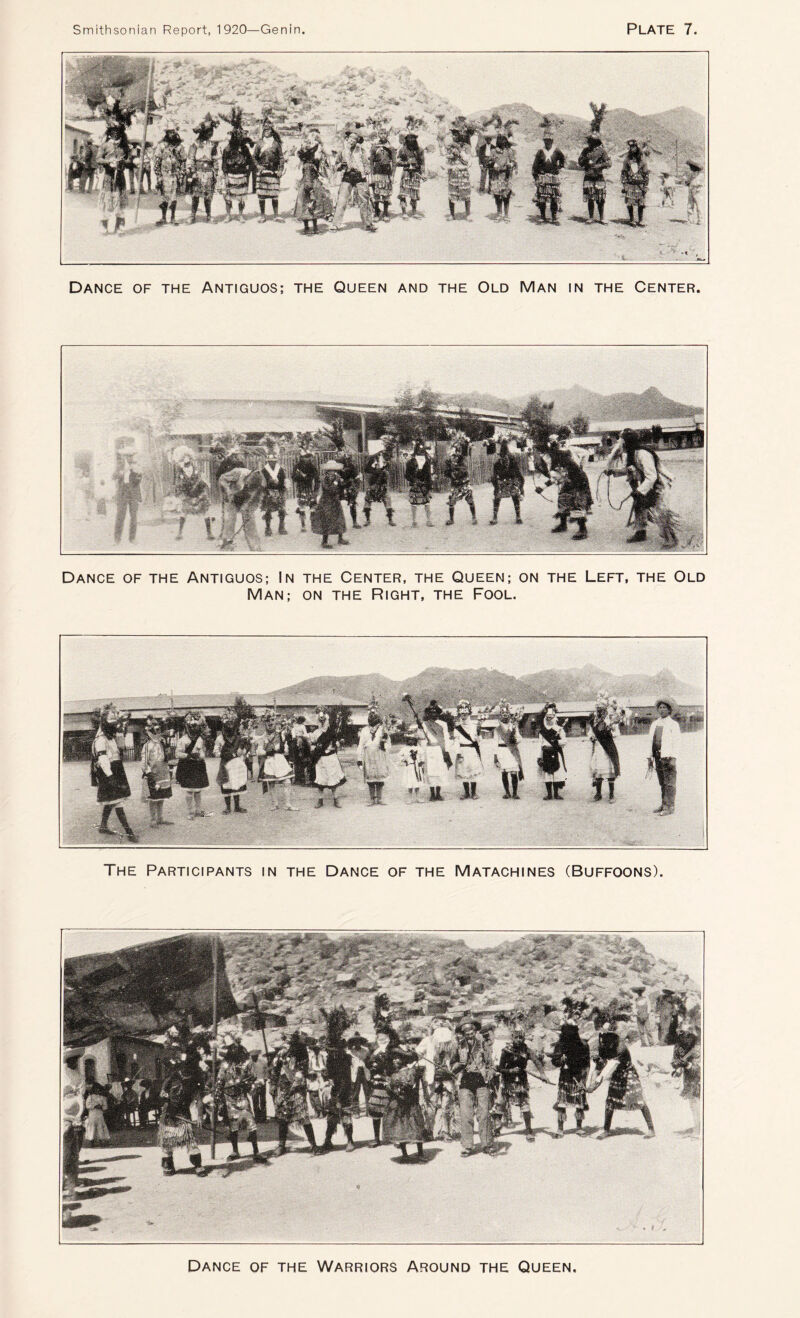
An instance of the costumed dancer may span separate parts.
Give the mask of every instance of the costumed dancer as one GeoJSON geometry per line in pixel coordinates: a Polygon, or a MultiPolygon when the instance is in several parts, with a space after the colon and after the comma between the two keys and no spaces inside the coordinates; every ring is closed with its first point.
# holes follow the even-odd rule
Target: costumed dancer
{"type": "Polygon", "coordinates": [[[78,1065],[84,1049],[67,1046],[63,1051],[61,1101],[62,1127],[62,1195],[65,1214],[69,1212],[70,1202],[76,1198],[79,1176],[80,1153],[85,1136],[85,1082],[78,1065]]]}
{"type": "Polygon", "coordinates": [[[559,225],[558,215],[561,208],[561,190],[560,175],[565,163],[564,152],[555,144],[554,125],[550,119],[544,119],[540,127],[544,144],[536,151],[532,165],[532,175],[536,187],[535,200],[542,221],[547,222],[547,213],[549,209],[551,224],[559,225]]]}
{"type": "Polygon", "coordinates": [[[205,761],[207,728],[201,716],[192,710],[185,715],[183,733],[178,740],[176,748],[176,782],[185,792],[188,818],[205,817],[202,803],[202,792],[210,785],[205,761]]]}
{"type": "Polygon", "coordinates": [[[266,115],[262,121],[261,137],[253,149],[253,160],[256,172],[256,189],[260,214],[259,223],[266,223],[266,201],[270,199],[273,219],[282,224],[282,219],[278,214],[280,184],[285,168],[285,159],[280,135],[266,115]]]}
{"type": "Polygon", "coordinates": [[[507,440],[503,439],[500,445],[499,454],[493,465],[492,483],[493,487],[493,508],[490,524],[497,524],[501,501],[506,498],[510,498],[514,507],[516,524],[521,524],[521,500],[524,496],[524,478],[520,470],[517,459],[511,454],[507,440]]]}
{"type": "Polygon", "coordinates": [[[181,509],[176,540],[182,540],[187,517],[196,515],[203,516],[207,540],[214,540],[210,504],[210,488],[199,469],[195,455],[188,446],[178,445],[168,454],[175,469],[174,487],[176,496],[181,499],[181,509]]]}
{"type": "Polygon", "coordinates": [[[99,718],[99,725],[92,745],[91,760],[91,782],[97,789],[97,799],[102,807],[101,821],[98,830],[101,835],[118,836],[108,825],[109,818],[113,809],[129,841],[136,843],[138,840],[127,819],[122,802],[131,796],[131,792],[116,735],[123,730],[118,712],[112,703],[102,707],[99,718]]]}
{"type": "Polygon", "coordinates": [[[193,1113],[203,1091],[204,1074],[199,1053],[196,1047],[182,1037],[176,1027],[171,1027],[167,1040],[167,1072],[160,1093],[161,1104],[158,1127],[162,1174],[169,1177],[175,1174],[174,1151],[178,1148],[185,1148],[196,1175],[205,1176],[193,1113]]]}
{"type": "Polygon", "coordinates": [[[408,804],[419,803],[419,796],[420,788],[426,784],[425,761],[425,741],[424,734],[419,729],[413,728],[405,735],[405,743],[401,748],[398,754],[398,762],[403,770],[403,779],[407,794],[408,804]]]}
{"type": "MultiPolygon", "coordinates": [[[[639,1074],[633,1063],[628,1046],[622,1045],[616,1055],[614,1068],[611,1073],[606,1094],[603,1130],[598,1133],[597,1138],[604,1139],[610,1135],[614,1112],[620,1110],[637,1110],[641,1112],[647,1127],[646,1139],[653,1138],[656,1133],[650,1110],[646,1102],[639,1074]]],[[[603,1063],[598,1062],[597,1071],[602,1071],[603,1063]]]]}
{"type": "Polygon", "coordinates": [[[336,535],[338,545],[346,545],[350,543],[345,537],[346,524],[342,507],[344,492],[340,463],[331,461],[324,464],[317,502],[311,514],[311,530],[322,535],[321,549],[333,549],[329,542],[329,536],[336,535]]]}
{"type": "Polygon", "coordinates": [[[491,1045],[481,1032],[479,1021],[468,1019],[461,1024],[453,1057],[453,1071],[458,1088],[459,1118],[462,1157],[471,1156],[476,1150],[474,1143],[474,1127],[477,1118],[479,1140],[478,1150],[490,1155],[495,1152],[493,1123],[491,1117],[490,1095],[495,1069],[491,1045]]]}
{"type": "Polygon", "coordinates": [[[483,773],[482,758],[479,741],[481,733],[481,723],[473,717],[471,701],[463,699],[458,702],[457,711],[453,732],[453,743],[455,751],[454,769],[456,779],[462,781],[463,799],[477,799],[477,780],[483,773]]]}
{"type": "Polygon", "coordinates": [[[484,120],[477,130],[475,145],[475,154],[480,167],[479,182],[477,192],[482,195],[489,191],[490,165],[491,150],[495,134],[502,128],[502,120],[499,115],[495,114],[484,120]]]}
{"type": "Polygon", "coordinates": [[[471,223],[471,187],[469,163],[470,159],[470,143],[474,129],[463,116],[456,116],[447,139],[446,154],[448,177],[448,191],[449,219],[454,220],[456,216],[456,207],[459,202],[463,202],[465,211],[465,220],[471,223]]]}
{"type": "Polygon", "coordinates": [[[336,1006],[328,1012],[323,1011],[326,1022],[326,1052],[325,1071],[330,1087],[325,1137],[322,1149],[325,1153],[331,1150],[333,1137],[340,1123],[345,1133],[347,1152],[356,1151],[353,1139],[352,1082],[351,1056],[346,1048],[344,1034],[350,1021],[344,1007],[336,1006]]]}
{"type": "Polygon", "coordinates": [[[431,699],[424,710],[422,719],[417,719],[418,725],[424,737],[424,754],[425,778],[428,784],[430,801],[442,801],[442,788],[447,784],[447,773],[452,764],[450,748],[454,727],[454,719],[446,713],[435,699],[431,699]]]}
{"type": "Polygon", "coordinates": [[[558,1090],[554,1109],[557,1114],[557,1127],[556,1138],[563,1138],[567,1107],[574,1107],[577,1133],[582,1134],[584,1114],[588,1109],[587,1091],[586,1087],[591,1058],[589,1046],[580,1037],[578,1026],[573,1021],[562,1024],[558,1041],[552,1054],[552,1062],[559,1070],[558,1090]]]}
{"type": "Polygon", "coordinates": [[[420,1162],[424,1160],[424,1141],[430,1137],[420,1099],[420,1095],[427,1102],[427,1088],[424,1077],[424,1064],[412,1049],[397,1048],[394,1053],[391,1072],[387,1080],[388,1102],[382,1125],[384,1142],[399,1145],[402,1161],[408,1161],[407,1144],[416,1143],[416,1159],[420,1162]]]}
{"type": "Polygon", "coordinates": [[[477,523],[473,491],[470,479],[469,462],[469,439],[462,432],[456,432],[450,444],[444,467],[444,473],[451,483],[448,495],[448,526],[453,524],[455,508],[460,499],[464,499],[470,510],[473,525],[477,523]]]}
{"type": "Polygon", "coordinates": [[[317,808],[323,808],[325,789],[330,790],[333,806],[338,808],[340,804],[336,795],[337,789],[347,781],[338,755],[339,741],[334,720],[325,708],[319,708],[316,712],[318,723],[317,729],[309,735],[314,773],[314,782],[318,791],[317,808]]]}
{"type": "Polygon", "coordinates": [[[320,483],[319,469],[315,460],[309,436],[305,434],[299,438],[299,453],[292,469],[292,481],[297,502],[296,511],[301,523],[301,532],[306,532],[306,512],[310,512],[316,506],[320,483]]]}
{"type": "Polygon", "coordinates": [[[636,139],[629,139],[627,144],[628,150],[622,166],[621,175],[622,190],[630,224],[639,227],[644,226],[644,216],[649,179],[649,172],[643,151],[636,139]]]}
{"type": "Polygon", "coordinates": [[[149,805],[151,827],[171,825],[172,821],[163,820],[164,801],[172,797],[171,773],[164,745],[162,723],[156,718],[152,716],[145,721],[145,740],[142,747],[141,757],[142,773],[142,799],[147,801],[149,805]]]}
{"type": "Polygon", "coordinates": [[[246,813],[246,809],[241,805],[241,795],[247,791],[247,766],[245,757],[247,753],[247,739],[242,729],[239,717],[233,710],[228,710],[224,716],[222,722],[222,743],[220,749],[220,762],[216,781],[220,788],[225,804],[225,813],[231,813],[231,804],[235,813],[246,813]]]}
{"type": "Polygon", "coordinates": [[[363,510],[365,524],[370,525],[371,508],[374,503],[383,503],[389,525],[393,525],[393,509],[389,487],[389,478],[390,464],[393,454],[394,442],[390,436],[386,435],[381,439],[382,447],[366,459],[364,467],[365,481],[365,490],[363,510]]]}
{"type": "Polygon", "coordinates": [[[413,528],[417,527],[417,508],[423,506],[427,527],[432,525],[430,508],[433,482],[433,474],[431,460],[424,441],[416,440],[413,452],[406,462],[404,472],[408,487],[408,494],[413,528]]]}
{"type": "Polygon", "coordinates": [[[558,720],[556,703],[548,702],[544,707],[539,734],[539,746],[538,765],[540,777],[544,780],[547,800],[560,800],[559,792],[565,786],[567,774],[564,750],[566,736],[558,720]]]}
{"type": "Polygon", "coordinates": [[[240,1158],[239,1143],[239,1134],[245,1134],[251,1143],[253,1162],[266,1162],[266,1155],[259,1151],[256,1124],[251,1107],[250,1093],[256,1078],[253,1065],[246,1050],[241,1043],[231,1036],[225,1036],[223,1040],[222,1059],[217,1072],[214,1099],[221,1116],[227,1125],[232,1151],[227,1157],[228,1162],[240,1158]]]}
{"type": "Polygon", "coordinates": [[[392,1069],[392,1055],[398,1041],[396,1033],[389,1025],[377,1025],[376,1030],[376,1041],[369,1057],[369,1065],[371,1081],[369,1097],[367,1101],[368,1113],[372,1121],[374,1138],[370,1147],[377,1148],[381,1143],[381,1124],[386,1112],[389,1102],[388,1080],[392,1069]]]}
{"type": "Polygon", "coordinates": [[[661,805],[653,813],[666,816],[674,814],[677,785],[677,764],[680,742],[680,726],[675,716],[675,705],[671,698],[663,697],[656,702],[656,711],[657,717],[651,724],[649,731],[650,754],[648,758],[648,774],[655,770],[661,793],[661,805]]]}
{"type": "Polygon", "coordinates": [[[504,126],[503,132],[498,132],[488,152],[489,174],[489,190],[494,198],[496,209],[496,220],[508,223],[510,219],[509,214],[510,201],[513,194],[512,185],[517,169],[517,158],[511,135],[512,126],[516,121],[510,120],[504,126]]]}
{"type": "Polygon", "coordinates": [[[588,477],[583,467],[584,455],[569,446],[570,431],[568,427],[561,427],[548,446],[552,469],[559,484],[556,520],[557,524],[551,529],[553,533],[566,532],[568,520],[577,524],[577,529],[572,538],[576,540],[588,539],[587,520],[591,514],[594,502],[588,477]]]}
{"type": "Polygon", "coordinates": [[[592,748],[590,762],[590,775],[595,794],[593,799],[599,802],[602,798],[602,786],[604,779],[608,786],[608,798],[611,803],[615,798],[615,783],[621,772],[619,754],[615,740],[619,726],[624,720],[625,714],[616,701],[611,701],[605,692],[600,692],[596,700],[595,707],[589,719],[588,734],[592,748]]]}
{"type": "Polygon", "coordinates": [[[432,1022],[432,1037],[434,1050],[432,1095],[433,1117],[433,1135],[435,1139],[454,1140],[459,1138],[459,1124],[454,1069],[457,1047],[453,1033],[443,1018],[435,1017],[432,1022]]]}
{"type": "Polygon", "coordinates": [[[253,160],[251,152],[252,142],[243,129],[243,113],[240,107],[235,106],[231,109],[230,116],[222,116],[229,119],[231,130],[227,141],[222,151],[221,160],[224,189],[223,193],[226,211],[225,222],[231,223],[234,203],[236,204],[239,222],[244,223],[244,213],[250,178],[253,168],[253,160]]]}
{"type": "Polygon", "coordinates": [[[646,542],[648,524],[652,522],[659,528],[664,550],[678,547],[680,519],[669,506],[669,494],[672,478],[655,447],[647,442],[646,436],[627,427],[622,432],[619,441],[610,452],[604,474],[626,477],[631,490],[633,508],[634,530],[627,543],[646,542]]]}
{"type": "Polygon", "coordinates": [[[255,516],[262,499],[264,483],[261,473],[250,468],[242,448],[236,438],[229,444],[218,438],[210,445],[210,454],[218,461],[216,476],[222,502],[222,524],[220,548],[222,552],[233,552],[235,539],[238,532],[236,528],[237,516],[241,517],[241,526],[248,548],[252,552],[261,552],[261,545],[255,516]]]}
{"type": "Polygon", "coordinates": [[[494,1113],[499,1124],[504,1123],[511,1124],[512,1114],[512,1105],[518,1106],[524,1125],[527,1140],[532,1143],[534,1139],[530,1101],[528,1073],[528,1067],[532,1060],[531,1052],[525,1040],[525,1032],[523,1026],[514,1026],[511,1032],[511,1040],[502,1050],[498,1065],[500,1084],[497,1106],[494,1113]]]}
{"type": "Polygon", "coordinates": [[[300,163],[300,176],[293,217],[302,220],[304,233],[318,233],[319,219],[330,220],[334,212],[332,197],[322,181],[327,176],[328,162],[318,130],[305,130],[298,151],[300,163]]]}
{"type": "Polygon", "coordinates": [[[360,733],[357,750],[357,762],[368,788],[369,796],[368,805],[381,805],[384,785],[390,773],[388,752],[391,746],[391,739],[384,722],[377,708],[372,704],[368,712],[367,723],[360,733]]]}
{"type": "Polygon", "coordinates": [[[161,219],[156,221],[157,225],[165,225],[169,214],[169,223],[174,224],[178,196],[186,177],[187,155],[175,123],[166,123],[162,140],[157,144],[153,153],[152,164],[156,182],[156,188],[160,197],[159,206],[161,213],[161,219]]]}
{"type": "Polygon", "coordinates": [[[309,1051],[300,1034],[296,1030],[291,1036],[287,1045],[274,1056],[270,1078],[278,1135],[278,1146],[275,1151],[276,1157],[285,1154],[290,1125],[294,1124],[301,1125],[313,1154],[319,1153],[314,1130],[309,1115],[308,1096],[309,1051]]]}
{"type": "Polygon", "coordinates": [[[398,194],[402,218],[408,218],[408,206],[411,216],[418,216],[418,207],[421,191],[421,184],[425,169],[424,154],[415,132],[407,132],[400,136],[396,162],[400,173],[400,180],[398,194]]]}
{"type": "Polygon", "coordinates": [[[379,132],[369,154],[369,170],[375,219],[389,220],[389,211],[395,170],[397,162],[397,154],[390,144],[388,129],[382,128],[379,132]]]}
{"type": "Polygon", "coordinates": [[[265,752],[259,775],[262,786],[262,792],[269,795],[274,810],[279,809],[279,793],[283,794],[283,805],[286,810],[294,811],[298,808],[292,802],[293,769],[287,757],[290,753],[288,729],[273,716],[268,716],[265,722],[264,747],[265,752]]]}
{"type": "Polygon", "coordinates": [[[272,514],[278,513],[278,535],[288,535],[285,525],[286,515],[286,471],[280,461],[280,456],[277,444],[273,442],[268,445],[266,460],[261,469],[264,485],[261,505],[264,519],[265,536],[270,537],[272,533],[272,514]]]}
{"type": "Polygon", "coordinates": [[[687,221],[700,226],[703,222],[703,194],[705,181],[703,166],[692,160],[687,160],[688,175],[687,180],[687,221]]]}
{"type": "Polygon", "coordinates": [[[210,222],[213,196],[216,189],[219,165],[218,145],[213,136],[219,121],[207,112],[203,119],[193,130],[197,140],[189,146],[186,163],[187,177],[187,188],[191,195],[191,211],[188,223],[195,224],[201,198],[204,206],[206,222],[210,222]]]}
{"type": "Polygon", "coordinates": [[[357,206],[363,227],[367,232],[375,232],[376,228],[368,180],[370,172],[369,155],[365,146],[360,124],[345,126],[343,147],[340,154],[341,164],[343,169],[331,230],[336,231],[342,227],[346,211],[351,204],[357,206]]]}
{"type": "Polygon", "coordinates": [[[681,1096],[688,1101],[692,1118],[694,1138],[699,1138],[701,1131],[702,1114],[701,1081],[702,1062],[700,1032],[699,1026],[691,1025],[687,1020],[679,1030],[673,1047],[672,1064],[673,1073],[682,1079],[681,1096]]]}
{"type": "Polygon", "coordinates": [[[353,528],[358,528],[357,507],[358,490],[361,482],[361,475],[355,458],[340,435],[334,435],[333,443],[337,451],[336,461],[339,467],[339,474],[342,487],[341,498],[348,506],[351,516],[353,528]]]}
{"type": "Polygon", "coordinates": [[[106,122],[106,130],[97,155],[97,165],[101,173],[101,183],[98,195],[101,232],[115,234],[124,228],[125,220],[124,213],[128,205],[128,191],[125,173],[131,158],[131,151],[126,132],[132,121],[132,112],[121,108],[119,100],[109,94],[102,112],[106,122]],[[111,220],[114,227],[109,227],[111,220]]]}
{"type": "Polygon", "coordinates": [[[593,115],[585,146],[580,153],[577,164],[584,171],[583,184],[583,196],[586,203],[590,222],[595,222],[595,207],[597,211],[597,223],[605,224],[604,216],[606,199],[605,171],[611,167],[612,161],[602,142],[601,127],[606,108],[605,102],[598,106],[590,102],[593,115]]]}
{"type": "Polygon", "coordinates": [[[518,721],[507,700],[502,700],[498,706],[498,721],[495,731],[494,754],[494,762],[500,771],[503,788],[504,799],[518,799],[519,784],[524,778],[519,739],[518,721]]]}

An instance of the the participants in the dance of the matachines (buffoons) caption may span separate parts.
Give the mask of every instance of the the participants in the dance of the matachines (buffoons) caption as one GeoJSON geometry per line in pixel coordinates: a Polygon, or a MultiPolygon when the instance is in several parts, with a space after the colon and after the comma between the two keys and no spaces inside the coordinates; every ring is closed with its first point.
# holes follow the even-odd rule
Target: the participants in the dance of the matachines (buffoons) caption
{"type": "MultiPolygon", "coordinates": [[[[234,103],[226,113],[207,111],[192,129],[188,146],[174,120],[165,118],[159,137],[142,162],[140,148],[128,138],[133,112],[124,106],[124,97],[108,96],[103,112],[107,126],[95,154],[92,146],[74,150],[65,170],[67,191],[91,189],[98,172],[102,232],[122,234],[131,194],[141,179],[159,195],[160,225],[177,225],[176,208],[183,195],[191,207],[184,223],[248,221],[281,223],[293,217],[309,237],[338,231],[355,210],[360,228],[373,235],[392,220],[424,220],[425,182],[441,171],[447,179],[447,220],[473,222],[473,200],[490,196],[495,210],[488,212],[497,223],[534,220],[544,226],[562,224],[562,174],[569,164],[559,141],[559,118],[545,115],[539,126],[541,143],[534,153],[527,189],[520,180],[515,118],[504,119],[498,112],[477,120],[456,114],[448,123],[441,115],[433,124],[411,112],[400,122],[388,111],[348,119],[325,134],[314,122],[279,126],[269,105],[256,116],[234,103]],[[296,167],[297,181],[280,211],[288,163],[296,167]],[[527,191],[534,210],[523,204],[514,211],[512,200],[527,191]],[[228,121],[223,141],[215,138],[221,119],[228,121]],[[248,209],[251,193],[257,207],[248,209]]],[[[644,226],[650,186],[650,144],[631,137],[621,161],[612,159],[601,135],[606,106],[591,103],[592,117],[585,145],[572,165],[583,172],[583,194],[589,223],[605,224],[610,178],[614,172],[616,210],[634,227],[644,226]]],[[[687,188],[687,223],[703,224],[704,164],[687,158],[680,180],[687,188]]],[[[674,207],[676,172],[661,170],[659,178],[659,205],[674,207]]]]}
{"type": "Polygon", "coordinates": [[[185,1022],[167,1028],[161,1083],[137,1075],[108,1085],[86,1080],[79,1067],[82,1046],[64,1046],[62,1074],[63,1197],[65,1213],[76,1199],[80,1150],[85,1145],[114,1143],[118,1133],[155,1125],[164,1177],[181,1171],[175,1156],[182,1153],[197,1176],[209,1173],[200,1151],[213,1119],[226,1163],[246,1158],[262,1163],[286,1155],[291,1131],[302,1132],[307,1153],[355,1152],[354,1121],[365,1114],[372,1122],[370,1149],[398,1146],[402,1161],[427,1161],[426,1144],[460,1141],[462,1157],[498,1154],[503,1131],[522,1125],[526,1142],[535,1145],[537,1134],[563,1140],[574,1124],[576,1135],[600,1139],[633,1133],[629,1125],[612,1130],[615,1113],[639,1113],[645,1138],[657,1136],[646,1093],[649,1085],[678,1084],[689,1105],[694,1137],[701,1134],[701,1005],[696,994],[647,990],[642,984],[601,1003],[591,996],[567,996],[541,1013],[507,1013],[498,1019],[463,1013],[434,1015],[418,1023],[394,1014],[386,992],[375,995],[371,1040],[361,1033],[352,1014],[341,1003],[324,1009],[307,1003],[309,1021],[319,1012],[320,1024],[298,1024],[248,1050],[235,1023],[219,1031],[185,1022]],[[258,1136],[270,1119],[276,1142],[269,1147],[258,1136]],[[239,1145],[243,1134],[252,1148],[246,1154],[239,1145]],[[547,1087],[557,1090],[552,1102],[546,1098],[547,1087]]]}
{"type": "MultiPolygon", "coordinates": [[[[305,432],[254,442],[232,432],[216,435],[206,449],[181,442],[168,444],[162,457],[172,472],[172,489],[160,499],[159,520],[165,534],[174,525],[174,540],[200,553],[204,544],[219,552],[268,552],[273,536],[316,534],[324,551],[352,544],[347,534],[358,531],[361,547],[369,548],[371,529],[378,528],[391,539],[397,530],[416,530],[422,509],[425,527],[438,528],[445,549],[450,526],[479,526],[476,491],[481,484],[491,485],[491,514],[485,525],[533,526],[557,534],[571,533],[572,541],[591,541],[591,517],[598,507],[619,515],[619,543],[643,544],[655,529],[662,551],[682,549],[683,521],[669,503],[673,478],[654,432],[625,428],[607,453],[600,453],[566,425],[538,434],[499,431],[490,439],[477,439],[456,428],[443,427],[434,439],[383,433],[363,455],[348,445],[338,423],[318,432],[305,432]]],[[[143,482],[153,483],[134,439],[119,447],[112,477],[116,510],[113,528],[115,545],[121,542],[127,521],[129,543],[145,549],[155,524],[150,510],[143,526],[140,521],[143,482]]],[[[75,495],[81,510],[91,499],[80,488],[75,495]]]]}
{"type": "MultiPolygon", "coordinates": [[[[382,713],[373,699],[360,731],[350,725],[350,713],[342,706],[320,707],[311,715],[267,709],[261,716],[250,706],[229,709],[220,717],[194,710],[145,717],[140,757],[142,800],[148,802],[149,818],[136,824],[139,829],[168,827],[178,791],[183,794],[188,820],[212,820],[215,813],[206,808],[204,794],[210,785],[207,760],[218,759],[216,779],[226,817],[245,814],[248,789],[261,787],[250,810],[264,797],[271,811],[296,811],[306,790],[314,791],[316,808],[343,806],[338,792],[348,782],[343,760],[354,764],[366,789],[363,798],[348,796],[347,808],[386,805],[385,791],[409,804],[435,805],[448,797],[463,803],[478,800],[481,780],[496,773],[487,790],[500,800],[514,802],[537,799],[526,781],[522,748],[531,736],[542,802],[554,804],[570,797],[614,806],[622,769],[616,740],[628,732],[629,714],[620,701],[601,690],[587,722],[588,762],[584,745],[575,753],[556,702],[546,701],[524,738],[519,726],[523,713],[504,699],[491,706],[475,707],[467,696],[447,710],[432,696],[419,714],[409,694],[402,697],[409,716],[382,713]],[[577,755],[586,788],[575,777],[577,755]],[[573,778],[568,777],[568,759],[573,758],[573,778]]],[[[139,841],[122,804],[132,798],[123,753],[135,740],[127,731],[127,717],[109,703],[96,713],[97,730],[91,749],[91,783],[102,811],[98,831],[103,836],[139,841]],[[124,834],[109,826],[114,810],[124,834]]],[[[660,793],[656,816],[675,813],[681,730],[674,699],[665,695],[655,701],[642,767],[643,778],[656,777],[660,793]]],[[[213,840],[214,823],[206,824],[205,841],[213,840]]]]}

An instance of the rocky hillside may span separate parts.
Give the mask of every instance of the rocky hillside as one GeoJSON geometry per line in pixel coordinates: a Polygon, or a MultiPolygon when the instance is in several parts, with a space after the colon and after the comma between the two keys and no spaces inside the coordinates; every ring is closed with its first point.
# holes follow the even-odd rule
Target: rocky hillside
{"type": "Polygon", "coordinates": [[[631,937],[602,934],[527,934],[489,948],[471,948],[463,941],[445,939],[433,934],[394,932],[360,933],[333,938],[322,932],[294,933],[222,933],[229,980],[239,1004],[246,1009],[254,996],[274,1024],[321,1026],[321,1009],[342,1002],[360,1028],[370,1034],[374,994],[380,990],[389,994],[397,1019],[407,1019],[411,1027],[439,1011],[479,1013],[488,1017],[560,1008],[563,996],[593,999],[599,1005],[631,1006],[633,987],[642,986],[655,993],[666,988],[678,992],[696,992],[697,986],[682,972],[648,953],[642,943],[631,937]]]}

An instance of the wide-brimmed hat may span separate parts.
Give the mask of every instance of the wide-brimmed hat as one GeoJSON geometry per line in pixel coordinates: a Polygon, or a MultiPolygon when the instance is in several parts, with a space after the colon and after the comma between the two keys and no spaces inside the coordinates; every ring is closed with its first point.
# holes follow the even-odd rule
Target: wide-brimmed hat
{"type": "Polygon", "coordinates": [[[666,705],[669,709],[671,714],[675,714],[676,706],[674,701],[671,697],[663,695],[656,699],[655,704],[656,709],[662,705],[666,705]]]}

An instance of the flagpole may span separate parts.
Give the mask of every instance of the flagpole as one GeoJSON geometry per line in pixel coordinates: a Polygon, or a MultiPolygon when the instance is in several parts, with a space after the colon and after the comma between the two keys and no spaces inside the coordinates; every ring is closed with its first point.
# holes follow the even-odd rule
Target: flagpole
{"type": "Polygon", "coordinates": [[[213,979],[212,1034],[212,1055],[211,1084],[212,1094],[210,1155],[212,1162],[215,1158],[216,1152],[217,1104],[216,1093],[217,1053],[218,1001],[218,970],[219,948],[219,933],[215,932],[212,945],[213,979]]]}
{"type": "Polygon", "coordinates": [[[144,114],[144,119],[140,157],[137,174],[137,192],[134,217],[134,225],[138,225],[138,220],[141,194],[149,113],[149,108],[152,90],[154,74],[154,58],[152,55],[149,65],[144,114]]]}

